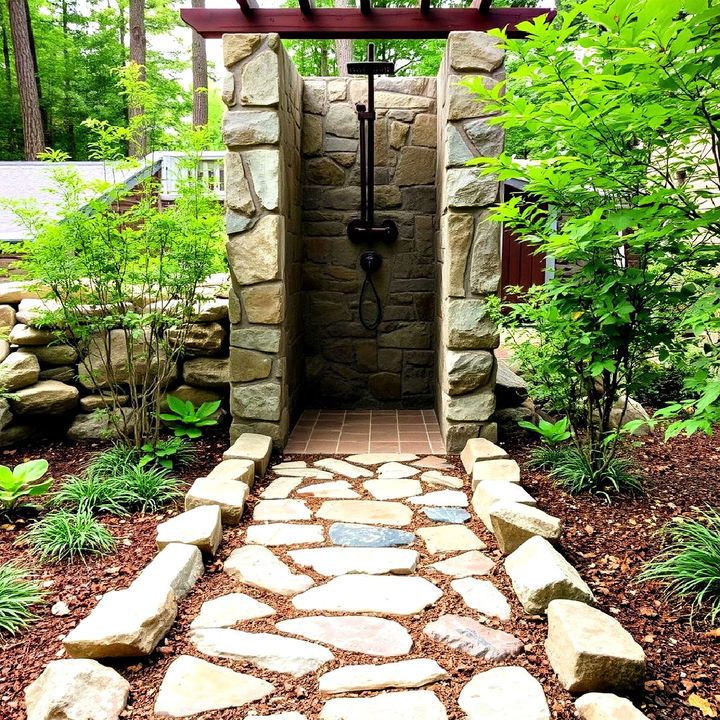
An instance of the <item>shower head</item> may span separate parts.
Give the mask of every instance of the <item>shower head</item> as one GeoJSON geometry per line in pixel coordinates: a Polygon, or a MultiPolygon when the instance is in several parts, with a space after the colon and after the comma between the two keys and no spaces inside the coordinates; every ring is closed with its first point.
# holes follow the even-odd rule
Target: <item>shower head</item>
{"type": "Polygon", "coordinates": [[[349,75],[394,75],[395,70],[393,62],[369,61],[362,61],[358,62],[352,62],[347,64],[347,71],[349,75]]]}

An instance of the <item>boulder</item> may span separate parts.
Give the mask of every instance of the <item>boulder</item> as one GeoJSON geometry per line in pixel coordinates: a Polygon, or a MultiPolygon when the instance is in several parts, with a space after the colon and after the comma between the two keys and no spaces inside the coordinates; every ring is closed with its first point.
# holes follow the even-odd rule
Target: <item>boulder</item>
{"type": "Polygon", "coordinates": [[[74,409],[78,405],[79,393],[78,388],[53,380],[43,380],[29,387],[21,389],[14,393],[10,400],[13,412],[18,415],[61,415],[74,409]]]}
{"type": "Polygon", "coordinates": [[[116,671],[90,659],[63,659],[50,661],[38,678],[25,689],[25,700],[28,720],[117,720],[126,706],[130,687],[128,682],[116,671]]]}
{"type": "Polygon", "coordinates": [[[225,329],[219,323],[214,322],[210,323],[190,323],[183,329],[172,328],[166,331],[165,336],[169,344],[174,347],[180,344],[186,351],[202,355],[214,355],[222,349],[226,334],[225,329]]]}
{"type": "Polygon", "coordinates": [[[495,362],[493,355],[487,351],[466,351],[462,352],[448,351],[446,359],[447,381],[447,391],[449,395],[461,395],[472,391],[484,384],[488,381],[495,362]]]}
{"type": "Polygon", "coordinates": [[[490,515],[490,508],[498,502],[511,503],[518,503],[531,506],[536,506],[536,500],[518,484],[497,480],[488,480],[477,485],[472,497],[472,506],[487,528],[492,531],[492,525],[490,515]]]}
{"type": "Polygon", "coordinates": [[[634,430],[632,434],[638,436],[643,436],[648,434],[651,430],[649,422],[649,416],[640,403],[631,398],[627,398],[627,405],[625,408],[626,396],[621,396],[615,404],[610,415],[610,427],[614,429],[618,428],[622,416],[622,422],[623,426],[632,421],[641,420],[645,422],[634,430]],[[623,416],[623,408],[626,410],[623,416]]]}
{"type": "Polygon", "coordinates": [[[513,588],[524,609],[528,614],[535,615],[545,613],[550,602],[557,599],[568,599],[595,605],[595,599],[592,592],[574,567],[546,540],[539,536],[534,536],[526,541],[505,559],[505,569],[512,582],[513,588]]]}
{"type": "Polygon", "coordinates": [[[223,524],[235,525],[240,522],[249,490],[248,485],[244,483],[217,477],[203,477],[196,480],[186,495],[185,500],[185,509],[187,510],[204,505],[216,505],[220,506],[223,524]]]}
{"type": "Polygon", "coordinates": [[[558,599],[551,602],[548,607],[548,634],[545,647],[549,661],[563,687],[572,692],[616,692],[627,694],[642,692],[645,674],[645,655],[643,650],[616,619],[584,603],[571,600],[558,599]]]}
{"type": "Polygon", "coordinates": [[[0,448],[13,447],[33,438],[41,435],[35,423],[31,425],[9,425],[0,432],[0,448]]]}
{"type": "Polygon", "coordinates": [[[12,421],[14,417],[11,410],[9,401],[5,398],[0,398],[0,431],[4,430],[12,421]]]}
{"type": "Polygon", "coordinates": [[[16,314],[15,309],[11,306],[3,303],[0,307],[0,327],[11,328],[16,324],[16,314]]]}
{"type": "MultiPolygon", "coordinates": [[[[111,395],[107,394],[101,394],[97,395],[90,395],[80,398],[80,409],[88,414],[98,409],[108,409],[113,407],[113,399],[111,395]]],[[[119,406],[127,405],[129,401],[129,396],[125,395],[119,395],[115,398],[119,406]]]]}
{"type": "Polygon", "coordinates": [[[222,538],[222,531],[220,507],[211,505],[204,505],[182,513],[162,523],[157,526],[157,547],[162,549],[171,543],[181,543],[198,547],[204,553],[214,556],[222,538]]]}
{"type": "Polygon", "coordinates": [[[14,326],[10,332],[9,339],[11,343],[21,346],[32,346],[47,345],[57,339],[54,331],[42,330],[20,323],[14,326]]]}
{"type": "Polygon", "coordinates": [[[67,654],[75,658],[135,657],[149,655],[168,631],[176,617],[177,609],[175,594],[172,588],[142,584],[124,590],[107,592],[88,616],[79,623],[62,641],[67,654]]]}
{"type": "Polygon", "coordinates": [[[503,554],[508,554],[514,551],[529,538],[538,535],[550,541],[556,541],[561,537],[562,525],[560,519],[552,516],[535,507],[515,502],[498,502],[489,509],[492,530],[495,535],[500,549],[503,554]]]}
{"type": "Polygon", "coordinates": [[[176,598],[181,598],[185,596],[204,572],[204,567],[200,550],[195,546],[178,543],[171,543],[164,547],[135,579],[130,587],[135,588],[146,586],[153,588],[172,588],[176,598]]]}
{"type": "Polygon", "coordinates": [[[201,387],[224,389],[228,388],[229,378],[229,358],[213,358],[199,357],[186,360],[183,366],[183,377],[185,382],[190,385],[201,387]]]}
{"type": "Polygon", "coordinates": [[[0,363],[0,389],[5,392],[13,392],[34,384],[39,380],[40,368],[38,360],[34,355],[21,352],[14,352],[9,354],[7,358],[0,363]]]}
{"type": "Polygon", "coordinates": [[[272,450],[272,439],[267,436],[254,433],[242,433],[233,444],[223,455],[223,460],[241,459],[252,460],[255,464],[255,472],[260,478],[264,475],[267,468],[272,450]]]}
{"type": "Polygon", "coordinates": [[[41,364],[59,366],[70,365],[76,363],[78,359],[77,351],[71,345],[57,344],[52,344],[45,346],[30,346],[23,348],[21,352],[33,354],[41,364]]]}
{"type": "Polygon", "coordinates": [[[0,362],[1,362],[10,355],[10,343],[6,340],[0,340],[0,362]]]}
{"type": "Polygon", "coordinates": [[[508,454],[505,450],[484,438],[473,438],[468,440],[461,454],[461,460],[465,469],[468,474],[472,474],[475,462],[481,461],[507,458],[508,454]]]}
{"type": "Polygon", "coordinates": [[[525,380],[514,372],[502,359],[497,359],[496,392],[499,408],[505,408],[514,407],[520,405],[528,396],[528,386],[525,380]]]}
{"type": "Polygon", "coordinates": [[[134,412],[129,408],[119,408],[114,410],[100,410],[87,414],[80,414],[76,415],[67,431],[67,437],[71,440],[78,442],[91,442],[99,440],[109,440],[118,438],[120,434],[118,428],[131,432],[134,425],[134,412]]]}
{"type": "Polygon", "coordinates": [[[631,701],[611,693],[602,693],[592,692],[582,696],[575,701],[575,708],[581,720],[648,720],[647,716],[635,707],[631,701]]]}
{"type": "Polygon", "coordinates": [[[73,366],[58,366],[54,367],[46,368],[40,371],[39,376],[39,380],[54,380],[67,383],[73,383],[76,378],[76,368],[73,366]]]}

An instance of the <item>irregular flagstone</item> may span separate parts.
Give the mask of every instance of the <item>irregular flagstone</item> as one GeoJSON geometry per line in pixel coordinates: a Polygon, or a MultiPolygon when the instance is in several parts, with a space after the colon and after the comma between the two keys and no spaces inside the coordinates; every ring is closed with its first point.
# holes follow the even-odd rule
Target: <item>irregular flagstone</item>
{"type": "Polygon", "coordinates": [[[418,539],[413,533],[405,531],[381,527],[358,524],[334,523],[329,530],[329,537],[332,544],[353,547],[380,548],[401,545],[411,545],[418,539]]]}
{"type": "Polygon", "coordinates": [[[272,481],[260,494],[260,498],[265,499],[284,499],[288,497],[295,488],[302,484],[303,478],[291,478],[281,477],[272,481]]]}
{"type": "Polygon", "coordinates": [[[327,693],[339,693],[390,688],[416,688],[430,683],[449,678],[449,674],[436,661],[429,659],[413,659],[377,665],[351,665],[342,667],[322,675],[319,679],[319,691],[327,693]]]}
{"type": "Polygon", "coordinates": [[[466,605],[485,616],[496,617],[501,620],[509,620],[511,616],[511,608],[504,595],[489,581],[469,577],[451,581],[451,586],[463,599],[466,605]]]}
{"type": "Polygon", "coordinates": [[[255,599],[243,593],[230,593],[204,602],[198,615],[190,625],[190,629],[230,627],[245,620],[267,617],[275,614],[275,610],[270,606],[255,599]]]}
{"type": "Polygon", "coordinates": [[[333,473],[324,470],[313,468],[283,468],[282,472],[283,476],[322,480],[332,480],[334,476],[333,473]]]}
{"type": "Polygon", "coordinates": [[[547,608],[548,624],[548,633],[545,647],[549,661],[563,687],[572,692],[593,692],[598,691],[632,693],[642,691],[645,672],[645,654],[641,647],[616,619],[584,603],[561,599],[552,601],[547,608]]]}
{"type": "Polygon", "coordinates": [[[197,547],[180,543],[171,543],[162,549],[136,578],[129,588],[138,588],[143,586],[158,587],[171,587],[177,599],[185,596],[204,572],[204,567],[201,552],[197,547]]]}
{"type": "Polygon", "coordinates": [[[300,565],[311,567],[317,573],[330,577],[347,574],[357,573],[378,575],[383,574],[391,574],[406,575],[414,572],[420,555],[415,550],[395,548],[360,548],[326,547],[322,548],[295,550],[288,553],[294,562],[300,565]]]}
{"type": "Polygon", "coordinates": [[[253,513],[253,521],[277,521],[306,520],[311,519],[312,513],[303,500],[296,499],[273,499],[269,500],[260,500],[255,506],[253,513]]]}
{"type": "Polygon", "coordinates": [[[130,687],[128,682],[118,673],[94,660],[84,659],[64,659],[50,661],[37,679],[25,688],[25,701],[27,713],[27,720],[80,720],[84,718],[95,720],[117,720],[126,706],[130,687]]]}
{"type": "Polygon", "coordinates": [[[433,470],[453,469],[452,464],[448,463],[445,459],[437,456],[426,456],[411,463],[413,466],[421,468],[427,468],[433,470]]]}
{"type": "Polygon", "coordinates": [[[307,463],[304,461],[285,461],[277,464],[271,467],[272,471],[279,475],[282,474],[282,470],[286,469],[290,469],[307,468],[307,463]]]}
{"type": "Polygon", "coordinates": [[[536,506],[536,500],[519,485],[502,481],[492,481],[488,480],[479,484],[473,493],[472,500],[473,508],[488,529],[492,531],[492,526],[490,516],[490,508],[497,502],[511,503],[518,503],[530,506],[536,506]]]}
{"type": "Polygon", "coordinates": [[[561,520],[546,513],[535,507],[517,503],[497,503],[490,507],[489,513],[492,525],[492,530],[495,535],[499,548],[503,554],[510,554],[529,538],[538,535],[550,541],[559,540],[562,530],[561,520]]]}
{"type": "Polygon", "coordinates": [[[418,456],[413,454],[403,453],[366,453],[348,456],[345,460],[351,463],[356,463],[369,466],[379,465],[384,463],[397,462],[397,463],[410,462],[418,460],[418,456]]]}
{"type": "Polygon", "coordinates": [[[473,438],[468,440],[461,454],[460,458],[467,473],[472,474],[474,466],[477,461],[483,461],[506,458],[508,455],[506,451],[485,438],[473,438]]]}
{"type": "Polygon", "coordinates": [[[502,481],[514,483],[520,483],[520,469],[518,464],[515,460],[509,459],[497,459],[493,460],[478,461],[474,465],[472,471],[472,489],[474,490],[480,482],[489,481],[502,481]]]}
{"type": "Polygon", "coordinates": [[[435,522],[442,523],[461,524],[469,521],[471,517],[470,513],[463,509],[459,508],[435,507],[422,508],[422,512],[431,520],[435,522]]]}
{"type": "Polygon", "coordinates": [[[416,468],[396,462],[389,462],[381,465],[377,470],[379,479],[395,479],[410,478],[421,473],[420,468],[416,468]]]}
{"type": "Polygon", "coordinates": [[[200,506],[176,516],[158,525],[156,542],[159,549],[162,549],[171,543],[180,543],[197,546],[200,550],[210,555],[214,555],[220,543],[222,536],[221,514],[219,506],[213,505],[200,506]]]}
{"type": "Polygon", "coordinates": [[[416,576],[379,576],[352,574],[336,577],[324,584],[308,590],[292,598],[293,605],[299,610],[332,611],[352,613],[381,613],[387,615],[409,615],[419,612],[425,608],[434,604],[443,594],[439,588],[427,580],[416,576]]]}
{"type": "Polygon", "coordinates": [[[506,632],[490,628],[471,618],[452,614],[446,614],[426,626],[423,631],[428,636],[444,644],[473,656],[483,658],[490,661],[503,661],[519,654],[523,648],[523,643],[516,637],[506,632]]]}
{"type": "Polygon", "coordinates": [[[387,479],[382,478],[365,481],[362,486],[369,492],[372,497],[378,500],[384,500],[401,499],[416,495],[422,492],[422,488],[420,482],[414,479],[387,479]]]}
{"type": "Polygon", "coordinates": [[[191,643],[201,652],[207,655],[248,662],[256,666],[277,672],[287,673],[297,677],[316,670],[335,658],[332,652],[326,648],[311,642],[267,633],[252,633],[231,629],[203,629],[193,631],[190,636],[191,643]]]}
{"type": "Polygon", "coordinates": [[[451,475],[444,474],[438,471],[430,471],[422,473],[421,480],[430,484],[455,489],[461,489],[464,484],[461,479],[451,475]]]}
{"type": "Polygon", "coordinates": [[[541,537],[535,536],[529,539],[505,559],[505,569],[512,582],[513,588],[525,611],[530,614],[543,614],[552,600],[559,599],[575,600],[593,605],[596,601],[591,590],[576,570],[548,541],[541,537]]]}
{"type": "Polygon", "coordinates": [[[225,571],[232,577],[245,584],[264,589],[286,596],[290,596],[308,589],[315,583],[308,575],[300,575],[292,573],[288,566],[273,554],[268,548],[257,545],[246,545],[233,551],[224,564],[225,571]]]}
{"type": "Polygon", "coordinates": [[[397,622],[383,618],[359,616],[346,616],[338,617],[317,616],[290,619],[276,623],[276,628],[283,632],[304,637],[310,640],[324,643],[343,650],[362,653],[380,657],[389,657],[407,654],[411,649],[413,642],[407,630],[397,622]]]}
{"type": "Polygon", "coordinates": [[[138,657],[150,654],[170,628],[176,616],[177,606],[174,591],[168,587],[156,587],[146,584],[118,591],[112,591],[104,594],[94,609],[63,639],[63,646],[70,657],[80,658],[138,657]]]}
{"type": "Polygon", "coordinates": [[[353,490],[349,482],[345,480],[339,480],[335,481],[329,481],[304,487],[298,490],[297,493],[310,495],[314,497],[342,499],[351,499],[360,498],[360,494],[353,490]]]}
{"type": "Polygon", "coordinates": [[[317,518],[342,522],[405,526],[412,523],[413,513],[412,509],[398,502],[359,500],[331,500],[323,503],[316,513],[317,518]]]}
{"type": "Polygon", "coordinates": [[[382,693],[372,697],[348,698],[338,698],[327,701],[320,714],[320,720],[367,720],[371,718],[378,720],[447,720],[447,713],[442,703],[433,692],[423,690],[382,693]]]}
{"type": "Polygon", "coordinates": [[[472,550],[436,563],[430,565],[429,567],[446,575],[460,578],[465,577],[488,574],[493,568],[495,564],[489,557],[478,551],[472,550]]]}
{"type": "Polygon", "coordinates": [[[324,534],[323,527],[319,525],[307,525],[284,523],[269,523],[264,525],[254,525],[247,528],[246,535],[246,542],[269,546],[316,544],[324,541],[324,534]]]}
{"type": "Polygon", "coordinates": [[[412,497],[408,499],[408,504],[444,507],[467,507],[469,504],[467,497],[463,492],[455,490],[443,490],[423,494],[416,497],[412,497]]]}
{"type": "Polygon", "coordinates": [[[550,720],[551,716],[542,686],[526,669],[516,666],[494,668],[476,675],[464,686],[457,700],[461,708],[467,715],[467,720],[550,720]]]}
{"type": "Polygon", "coordinates": [[[417,532],[424,542],[429,553],[441,553],[485,549],[486,545],[476,534],[466,527],[457,524],[443,526],[419,528],[417,532]]]}
{"type": "Polygon", "coordinates": [[[171,663],[160,686],[154,708],[155,717],[185,717],[195,714],[241,706],[262,698],[276,690],[272,684],[261,679],[220,666],[192,656],[181,655],[171,663]]]}
{"type": "Polygon", "coordinates": [[[647,716],[634,706],[631,701],[611,693],[598,693],[594,692],[585,694],[575,701],[575,707],[581,720],[648,720],[647,716]]]}
{"type": "Polygon", "coordinates": [[[354,479],[362,477],[372,477],[373,473],[365,468],[361,468],[346,461],[332,458],[320,459],[314,463],[315,466],[338,475],[354,479]]]}

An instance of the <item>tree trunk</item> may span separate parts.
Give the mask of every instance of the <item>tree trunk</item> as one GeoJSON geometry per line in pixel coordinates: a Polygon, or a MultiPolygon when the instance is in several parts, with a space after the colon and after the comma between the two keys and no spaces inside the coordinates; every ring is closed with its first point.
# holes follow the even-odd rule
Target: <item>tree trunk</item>
{"type": "MultiPolygon", "coordinates": [[[[193,127],[204,126],[208,124],[208,74],[206,40],[193,29],[192,34],[192,71],[193,93],[193,127]]],[[[205,8],[205,0],[192,0],[192,8],[205,8]]]]}
{"type": "MultiPolygon", "coordinates": [[[[353,60],[353,50],[354,44],[352,39],[336,39],[335,43],[337,67],[339,76],[344,76],[348,75],[347,64],[353,60]]],[[[349,0],[335,0],[335,7],[342,8],[347,8],[351,7],[349,0]]]]}
{"type": "Polygon", "coordinates": [[[9,18],[14,51],[16,75],[23,123],[24,153],[26,160],[36,160],[39,153],[43,152],[45,148],[43,125],[40,109],[39,91],[33,58],[33,48],[31,47],[30,20],[24,0],[7,0],[8,4],[9,18]]]}
{"type": "Polygon", "coordinates": [[[68,4],[67,0],[62,0],[62,7],[63,54],[63,79],[64,91],[63,106],[64,120],[68,153],[72,159],[76,159],[77,151],[73,118],[73,111],[71,99],[71,87],[72,83],[69,53],[69,45],[70,41],[69,32],[68,4]]]}
{"type": "MultiPolygon", "coordinates": [[[[129,55],[130,63],[139,66],[139,80],[146,81],[146,36],[144,12],[145,8],[145,0],[129,0],[129,55]]],[[[132,157],[141,158],[147,154],[147,140],[145,128],[139,126],[129,142],[129,153],[132,157]]],[[[128,111],[130,121],[144,115],[145,109],[142,105],[135,102],[131,99],[128,111]]]]}

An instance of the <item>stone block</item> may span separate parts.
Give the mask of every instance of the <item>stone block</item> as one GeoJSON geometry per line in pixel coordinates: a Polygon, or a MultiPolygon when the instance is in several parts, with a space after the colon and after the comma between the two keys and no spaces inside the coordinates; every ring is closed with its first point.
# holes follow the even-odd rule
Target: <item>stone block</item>
{"type": "Polygon", "coordinates": [[[446,167],[457,167],[464,166],[469,160],[476,156],[457,128],[453,125],[447,125],[445,137],[445,161],[446,167]]]}
{"type": "Polygon", "coordinates": [[[227,73],[223,79],[222,85],[221,98],[224,104],[229,108],[235,104],[235,76],[231,73],[227,73]]]}
{"type": "Polygon", "coordinates": [[[254,190],[263,208],[272,211],[278,209],[281,176],[279,166],[279,151],[274,149],[258,149],[246,151],[244,157],[247,166],[254,190]]]}
{"type": "Polygon", "coordinates": [[[204,505],[220,505],[223,524],[234,525],[240,522],[249,490],[248,486],[244,483],[217,477],[203,477],[196,480],[186,495],[185,500],[185,509],[189,510],[204,505]]]}
{"type": "Polygon", "coordinates": [[[78,405],[79,393],[77,388],[55,380],[42,380],[31,386],[15,391],[9,399],[13,413],[20,415],[60,415],[73,410],[78,405]]]}
{"type": "Polygon", "coordinates": [[[496,176],[481,175],[477,168],[471,167],[469,168],[448,168],[446,176],[446,184],[445,189],[448,207],[457,208],[471,208],[486,207],[496,202],[499,186],[496,176]]]}
{"type": "Polygon", "coordinates": [[[476,462],[489,460],[504,459],[508,457],[507,451],[484,438],[479,437],[468,440],[461,454],[461,460],[465,469],[468,474],[472,473],[476,462]]]}
{"type": "Polygon", "coordinates": [[[35,356],[41,364],[46,365],[61,366],[73,364],[78,361],[78,355],[76,349],[69,345],[59,344],[54,344],[46,346],[29,346],[22,348],[21,352],[27,354],[31,354],[35,356]]]}
{"type": "Polygon", "coordinates": [[[253,433],[243,433],[223,455],[223,460],[242,459],[252,461],[255,467],[255,474],[260,477],[264,476],[268,466],[272,449],[272,441],[270,437],[264,435],[253,433]]]}
{"type": "Polygon", "coordinates": [[[537,503],[533,497],[517,484],[494,480],[489,480],[477,485],[472,497],[472,505],[475,511],[490,531],[493,530],[490,515],[490,508],[497,503],[517,503],[534,507],[537,503]]]}
{"type": "Polygon", "coordinates": [[[215,358],[199,357],[187,359],[183,366],[183,377],[186,383],[194,386],[211,388],[216,389],[227,389],[229,381],[229,358],[215,358]]]}
{"type": "MultiPolygon", "coordinates": [[[[254,350],[269,353],[277,353],[280,347],[281,336],[281,332],[278,328],[260,327],[243,327],[231,331],[230,338],[230,345],[234,348],[240,348],[248,350],[254,350]]],[[[231,375],[235,375],[237,368],[233,366],[238,361],[234,360],[235,353],[231,350],[231,375]]]]}
{"type": "Polygon", "coordinates": [[[413,186],[433,183],[435,179],[435,162],[436,152],[432,148],[412,146],[406,146],[401,148],[397,167],[394,178],[394,183],[399,186],[413,186]]]}
{"type": "Polygon", "coordinates": [[[225,66],[229,68],[249,56],[259,44],[261,40],[261,35],[257,34],[243,33],[223,34],[223,58],[225,66]]]}
{"type": "Polygon", "coordinates": [[[34,384],[38,381],[40,372],[40,364],[34,354],[18,351],[9,354],[0,364],[0,388],[4,392],[12,392],[34,384]]]}
{"type": "Polygon", "coordinates": [[[326,85],[326,81],[321,79],[306,79],[303,84],[303,110],[308,113],[323,114],[325,111],[327,100],[326,85]]]}
{"type": "Polygon", "coordinates": [[[11,330],[9,336],[10,343],[22,346],[44,346],[49,344],[56,340],[55,332],[48,330],[41,330],[22,323],[17,323],[11,330]]]}
{"type": "Polygon", "coordinates": [[[497,293],[499,287],[501,274],[500,245],[501,223],[489,220],[490,212],[486,211],[479,216],[476,223],[471,255],[470,289],[473,294],[480,295],[488,295],[497,293]]]}
{"type": "Polygon", "coordinates": [[[401,122],[391,122],[389,126],[389,141],[391,146],[395,149],[400,149],[405,143],[409,133],[410,127],[407,123],[401,122]]]}
{"type": "Polygon", "coordinates": [[[446,384],[445,389],[449,395],[461,395],[470,392],[487,383],[491,376],[495,362],[493,353],[485,351],[466,351],[460,352],[448,350],[445,359],[446,367],[445,380],[446,384]]]}
{"type": "MultiPolygon", "coordinates": [[[[448,119],[452,121],[483,117],[487,116],[491,114],[487,107],[488,103],[480,99],[478,95],[472,92],[466,87],[457,83],[451,83],[448,89],[448,119]]],[[[485,88],[493,88],[497,83],[497,81],[488,77],[483,77],[481,81],[485,88]]],[[[467,77],[457,78],[464,80],[467,77]]]]}
{"type": "Polygon", "coordinates": [[[505,559],[505,569],[512,582],[516,594],[525,611],[529,614],[534,615],[545,613],[550,602],[557,599],[574,600],[594,605],[595,600],[592,592],[576,570],[548,541],[541,537],[533,536],[505,559]]]}
{"type": "Polygon", "coordinates": [[[177,607],[174,590],[166,586],[156,586],[142,584],[123,590],[105,593],[91,613],[63,638],[63,646],[70,657],[95,659],[117,657],[135,657],[149,655],[168,631],[176,617],[177,607]]]}
{"type": "Polygon", "coordinates": [[[323,122],[321,117],[314,115],[307,114],[303,114],[302,138],[301,142],[303,155],[312,156],[318,155],[322,152],[323,142],[323,122]]]}
{"type": "Polygon", "coordinates": [[[172,543],[181,543],[195,546],[208,555],[214,556],[222,538],[222,530],[220,510],[218,506],[208,505],[203,505],[180,514],[158,525],[156,542],[160,550],[172,543]]]}
{"type": "Polygon", "coordinates": [[[25,688],[25,702],[27,713],[27,720],[81,720],[86,717],[95,720],[118,720],[127,703],[130,685],[120,674],[94,660],[84,659],[51,660],[38,678],[25,688]]]}
{"type": "Polygon", "coordinates": [[[359,126],[356,112],[350,105],[342,104],[332,104],[327,112],[325,120],[325,132],[336,136],[348,138],[359,138],[359,126]]]}
{"type": "Polygon", "coordinates": [[[581,720],[648,720],[648,717],[634,706],[631,701],[611,693],[601,693],[591,692],[582,696],[575,701],[575,708],[581,720]]]}
{"type": "Polygon", "coordinates": [[[248,384],[234,385],[231,394],[231,408],[233,417],[272,421],[279,421],[282,408],[281,405],[282,389],[279,383],[271,381],[248,384]]]}
{"type": "Polygon", "coordinates": [[[500,47],[501,39],[482,32],[468,31],[457,31],[449,33],[448,40],[448,48],[447,52],[452,68],[457,71],[468,71],[493,72],[502,65],[506,52],[500,47]]]}
{"type": "Polygon", "coordinates": [[[243,458],[232,458],[230,459],[224,459],[209,472],[207,477],[246,483],[249,488],[253,486],[255,474],[255,461],[243,458]]]}
{"type": "MultiPolygon", "coordinates": [[[[252,220],[244,215],[226,207],[225,222],[225,230],[228,235],[245,231],[252,224],[252,220]]],[[[227,196],[228,192],[233,192],[233,188],[226,187],[226,206],[227,204],[227,196]]]]}
{"type": "Polygon", "coordinates": [[[487,480],[520,483],[520,468],[516,461],[509,459],[502,459],[488,460],[480,459],[472,465],[472,489],[474,490],[481,483],[487,480]]]}
{"type": "Polygon", "coordinates": [[[441,218],[441,236],[444,249],[443,271],[444,289],[447,296],[458,297],[465,297],[465,272],[470,248],[473,238],[474,217],[470,214],[464,213],[447,212],[441,218]]]}
{"type": "Polygon", "coordinates": [[[437,116],[433,114],[420,113],[415,119],[412,130],[412,145],[424,146],[434,148],[437,144],[437,116]]]}
{"type": "Polygon", "coordinates": [[[266,215],[259,220],[253,228],[241,234],[230,237],[227,243],[227,251],[230,270],[236,282],[240,285],[246,285],[278,279],[281,272],[281,264],[279,250],[284,232],[284,226],[283,217],[278,215],[266,215]]]}
{"type": "Polygon", "coordinates": [[[14,308],[10,305],[2,304],[4,305],[0,305],[0,327],[11,328],[15,325],[16,321],[16,313],[14,308]]]}
{"type": "Polygon", "coordinates": [[[477,119],[465,123],[464,128],[467,135],[474,145],[478,155],[485,157],[495,157],[500,155],[503,150],[505,137],[503,127],[498,124],[490,124],[487,119],[477,119]]]}
{"type": "Polygon", "coordinates": [[[462,300],[458,299],[448,302],[447,318],[448,348],[457,350],[474,349],[493,349],[499,345],[499,337],[496,325],[488,316],[486,304],[481,300],[469,299],[462,300]]]}
{"type": "Polygon", "coordinates": [[[242,84],[241,95],[241,100],[244,105],[267,106],[277,105],[279,101],[278,57],[276,53],[270,50],[266,50],[257,54],[243,66],[241,80],[242,84]]]}
{"type": "Polygon", "coordinates": [[[443,399],[446,409],[446,416],[448,420],[462,422],[478,422],[488,420],[493,414],[495,410],[495,396],[491,387],[486,386],[467,394],[454,396],[444,395],[443,399]]]}
{"type": "Polygon", "coordinates": [[[561,599],[552,601],[548,607],[548,634],[545,651],[562,687],[572,692],[616,692],[627,694],[642,692],[645,674],[645,653],[641,647],[616,619],[582,602],[561,599]]]}
{"type": "Polygon", "coordinates": [[[489,510],[492,528],[502,554],[510,554],[532,536],[540,536],[550,541],[556,541],[560,538],[562,527],[561,521],[537,508],[518,503],[496,503],[489,510]]]}
{"type": "Polygon", "coordinates": [[[226,186],[225,203],[227,208],[244,216],[252,216],[256,209],[244,167],[242,153],[229,151],[225,156],[225,175],[227,179],[226,186]]]}
{"type": "Polygon", "coordinates": [[[285,290],[282,283],[272,283],[242,287],[240,291],[244,312],[249,322],[261,324],[281,324],[285,316],[284,294],[285,290]]]}
{"type": "Polygon", "coordinates": [[[192,545],[177,543],[172,543],[163,548],[152,560],[131,584],[130,588],[137,588],[148,585],[159,588],[172,588],[176,598],[182,598],[189,592],[204,572],[204,567],[200,550],[192,545]]]}
{"type": "Polygon", "coordinates": [[[226,112],[223,118],[223,143],[229,147],[238,147],[278,143],[280,134],[278,112],[269,110],[243,110],[226,112]]]}
{"type": "Polygon", "coordinates": [[[166,330],[165,337],[170,345],[181,344],[184,350],[205,355],[213,355],[222,349],[226,336],[226,331],[220,323],[214,322],[210,323],[190,323],[181,330],[173,328],[166,330]]]}

